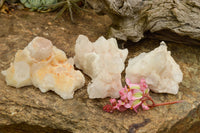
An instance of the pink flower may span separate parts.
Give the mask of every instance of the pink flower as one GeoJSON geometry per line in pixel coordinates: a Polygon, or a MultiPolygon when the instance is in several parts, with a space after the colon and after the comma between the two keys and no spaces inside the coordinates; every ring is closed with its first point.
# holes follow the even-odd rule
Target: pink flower
{"type": "Polygon", "coordinates": [[[115,110],[124,111],[130,108],[131,109],[133,109],[137,114],[137,109],[141,106],[143,110],[148,110],[151,108],[149,107],[154,107],[163,105],[167,105],[176,103],[180,103],[181,101],[170,102],[158,104],[155,104],[155,103],[151,97],[149,95],[149,90],[148,85],[147,85],[145,80],[143,79],[142,78],[139,84],[132,84],[129,79],[126,79],[126,82],[128,86],[128,89],[127,86],[126,86],[119,91],[120,97],[120,99],[118,100],[114,99],[110,99],[110,101],[111,105],[108,104],[103,107],[103,109],[104,111],[112,113],[115,110]],[[152,105],[149,105],[145,102],[148,100],[150,100],[152,103],[152,105]]]}
{"type": "Polygon", "coordinates": [[[118,100],[118,105],[121,106],[125,104],[126,103],[121,100],[118,100]]]}
{"type": "Polygon", "coordinates": [[[148,105],[147,106],[146,102],[143,102],[141,105],[143,110],[149,110],[150,109],[148,105]]]}
{"type": "Polygon", "coordinates": [[[138,108],[141,104],[142,103],[141,100],[138,99],[131,102],[131,109],[135,109],[134,110],[137,114],[137,110],[138,108]]]}
{"type": "Polygon", "coordinates": [[[116,99],[110,99],[110,103],[113,105],[116,105],[116,99]]]}
{"type": "Polygon", "coordinates": [[[113,107],[110,105],[108,104],[104,106],[103,109],[105,111],[111,113],[113,112],[113,107]]]}
{"type": "Polygon", "coordinates": [[[129,79],[126,79],[126,83],[129,87],[131,89],[140,89],[140,85],[138,84],[132,84],[129,79]]]}
{"type": "Polygon", "coordinates": [[[116,109],[122,112],[126,110],[127,108],[124,106],[125,104],[126,103],[120,100],[118,100],[118,103],[112,108],[115,109],[116,109]]]}
{"type": "Polygon", "coordinates": [[[120,106],[118,110],[122,112],[126,110],[128,109],[123,106],[120,106]]]}
{"type": "Polygon", "coordinates": [[[148,84],[147,86],[145,79],[141,79],[140,83],[140,87],[142,91],[144,91],[148,88],[148,84]]]}
{"type": "Polygon", "coordinates": [[[123,106],[128,109],[129,108],[131,108],[131,104],[129,103],[127,103],[123,106]]]}
{"type": "Polygon", "coordinates": [[[140,99],[144,96],[143,95],[142,91],[138,90],[132,90],[128,92],[127,96],[128,100],[133,101],[139,99],[140,99]]]}
{"type": "Polygon", "coordinates": [[[121,97],[122,100],[125,100],[127,97],[128,90],[126,85],[125,87],[120,90],[119,93],[121,97]]]}
{"type": "Polygon", "coordinates": [[[134,107],[133,110],[137,113],[138,112],[137,109],[138,109],[140,105],[138,105],[134,107]]]}
{"type": "Polygon", "coordinates": [[[130,81],[127,77],[126,79],[126,84],[129,85],[132,83],[130,81]]]}

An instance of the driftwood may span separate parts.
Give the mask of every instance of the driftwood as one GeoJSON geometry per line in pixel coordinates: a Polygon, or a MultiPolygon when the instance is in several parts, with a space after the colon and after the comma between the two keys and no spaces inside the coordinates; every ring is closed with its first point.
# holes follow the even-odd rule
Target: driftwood
{"type": "MultiPolygon", "coordinates": [[[[144,37],[144,33],[149,32],[154,33],[162,39],[165,38],[164,40],[173,40],[177,42],[184,42],[187,40],[187,37],[197,40],[191,43],[200,44],[198,40],[200,40],[200,1],[196,0],[87,0],[93,8],[97,10],[97,12],[101,12],[105,13],[109,15],[113,21],[113,23],[110,29],[109,34],[110,37],[115,37],[122,40],[131,40],[136,43],[144,37]],[[180,39],[178,40],[172,36],[164,34],[163,31],[161,34],[157,31],[162,31],[165,30],[178,34],[180,39]],[[186,38],[184,41],[180,41],[182,37],[186,38]]],[[[189,43],[192,41],[188,42],[189,43]]]]}

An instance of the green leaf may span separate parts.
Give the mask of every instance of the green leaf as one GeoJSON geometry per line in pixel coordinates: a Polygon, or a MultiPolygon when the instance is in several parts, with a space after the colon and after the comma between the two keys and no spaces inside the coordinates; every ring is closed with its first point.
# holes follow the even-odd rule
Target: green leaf
{"type": "Polygon", "coordinates": [[[148,87],[145,91],[145,94],[148,94],[149,90],[148,87]]]}
{"type": "Polygon", "coordinates": [[[135,100],[132,105],[133,105],[133,107],[141,103],[141,100],[137,99],[139,100],[135,100]]]}
{"type": "Polygon", "coordinates": [[[134,93],[133,96],[137,98],[138,98],[142,97],[143,93],[141,92],[136,92],[138,93],[134,93]]]}
{"type": "Polygon", "coordinates": [[[140,86],[136,85],[134,85],[129,88],[131,89],[140,89],[140,86]]]}

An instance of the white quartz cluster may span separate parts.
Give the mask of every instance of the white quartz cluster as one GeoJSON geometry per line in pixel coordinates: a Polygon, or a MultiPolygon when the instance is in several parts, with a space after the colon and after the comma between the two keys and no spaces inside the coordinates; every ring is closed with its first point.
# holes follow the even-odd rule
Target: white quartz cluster
{"type": "Polygon", "coordinates": [[[179,66],[174,60],[171,55],[170,51],[167,51],[167,47],[165,43],[161,41],[161,45],[159,47],[148,53],[142,53],[138,56],[134,58],[130,59],[129,58],[128,66],[126,69],[126,78],[127,78],[131,80],[131,82],[135,83],[139,82],[141,78],[144,78],[152,91],[160,93],[164,93],[177,94],[178,92],[179,86],[178,84],[182,81],[183,77],[183,73],[181,71],[179,66]]]}
{"type": "Polygon", "coordinates": [[[6,81],[8,85],[13,86],[18,88],[24,86],[33,85],[39,88],[42,92],[46,92],[50,90],[54,91],[64,99],[69,99],[73,98],[74,91],[79,88],[80,88],[84,85],[85,81],[84,77],[80,71],[74,70],[73,65],[73,58],[68,59],[63,51],[53,46],[50,40],[41,37],[37,37],[32,40],[24,50],[18,50],[15,56],[14,63],[11,63],[10,67],[6,70],[1,73],[6,77],[6,81]]]}
{"type": "Polygon", "coordinates": [[[107,40],[103,37],[101,37],[93,43],[89,41],[87,37],[83,35],[79,35],[78,39],[76,40],[74,61],[76,66],[92,78],[92,82],[88,84],[87,91],[89,95],[89,98],[100,98],[111,97],[115,98],[119,97],[119,91],[122,87],[121,80],[121,73],[124,69],[125,67],[124,63],[126,59],[128,54],[128,50],[126,49],[122,50],[118,48],[117,42],[116,39],[112,38],[107,40]]]}

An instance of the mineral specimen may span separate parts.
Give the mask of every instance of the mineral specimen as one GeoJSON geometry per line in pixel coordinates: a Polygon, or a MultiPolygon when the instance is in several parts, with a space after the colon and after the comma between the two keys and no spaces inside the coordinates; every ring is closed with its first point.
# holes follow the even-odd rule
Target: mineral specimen
{"type": "Polygon", "coordinates": [[[152,91],[160,93],[164,93],[177,94],[179,88],[178,84],[182,81],[183,77],[183,74],[179,66],[172,57],[170,51],[167,51],[167,47],[165,43],[161,41],[161,45],[159,47],[148,53],[142,53],[136,57],[131,59],[129,59],[128,66],[126,69],[126,78],[130,79],[132,83],[138,83],[142,78],[146,79],[146,81],[152,91]]]}
{"type": "Polygon", "coordinates": [[[88,84],[87,91],[89,95],[89,98],[100,98],[111,97],[115,98],[119,97],[119,91],[122,87],[121,80],[121,72],[124,70],[125,66],[124,64],[126,57],[127,59],[128,51],[127,49],[122,50],[118,48],[117,42],[116,39],[112,38],[107,40],[103,37],[101,37],[93,43],[89,41],[89,40],[86,36],[80,35],[76,41],[75,50],[75,58],[74,56],[75,65],[84,72],[92,78],[92,82],[88,84]]]}
{"type": "Polygon", "coordinates": [[[74,70],[73,65],[73,59],[68,59],[63,51],[58,49],[54,46],[52,44],[50,40],[40,37],[36,37],[29,43],[27,47],[24,48],[24,50],[20,50],[16,53],[14,61],[8,69],[4,71],[2,71],[2,73],[6,78],[7,85],[13,86],[18,88],[24,86],[33,85],[39,88],[42,92],[46,92],[50,90],[54,91],[64,99],[69,99],[73,98],[74,91],[78,88],[81,88],[84,84],[85,80],[84,77],[80,71],[78,71],[74,70]]]}

